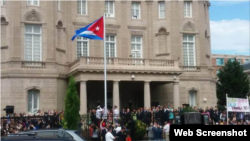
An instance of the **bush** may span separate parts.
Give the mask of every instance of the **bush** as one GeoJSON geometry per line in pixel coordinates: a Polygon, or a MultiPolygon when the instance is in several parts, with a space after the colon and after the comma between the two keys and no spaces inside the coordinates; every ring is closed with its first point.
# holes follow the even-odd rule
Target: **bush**
{"type": "Polygon", "coordinates": [[[60,125],[61,125],[63,129],[67,129],[67,123],[65,119],[63,114],[61,114],[60,117],[61,120],[60,125]]]}
{"type": "Polygon", "coordinates": [[[140,120],[135,120],[135,129],[134,138],[137,139],[141,139],[145,136],[146,132],[146,127],[147,127],[145,123],[140,120]]]}
{"type": "Polygon", "coordinates": [[[187,112],[198,112],[191,107],[188,107],[184,108],[181,112],[181,114],[183,114],[187,112]]]}
{"type": "MultiPolygon", "coordinates": [[[[70,76],[69,83],[67,91],[67,95],[65,101],[65,106],[64,119],[66,123],[67,129],[71,129],[72,130],[77,129],[78,123],[80,119],[79,111],[80,109],[80,102],[79,97],[77,93],[76,87],[76,83],[73,76],[70,76]]],[[[64,121],[63,122],[64,124],[64,121]]]]}

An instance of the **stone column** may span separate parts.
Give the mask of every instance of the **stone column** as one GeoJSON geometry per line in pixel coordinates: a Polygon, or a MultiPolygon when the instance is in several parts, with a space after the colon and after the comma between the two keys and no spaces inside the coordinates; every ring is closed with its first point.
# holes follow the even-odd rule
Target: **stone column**
{"type": "Polygon", "coordinates": [[[87,112],[87,94],[86,81],[81,81],[80,84],[80,114],[86,114],[87,112]]]}
{"type": "Polygon", "coordinates": [[[120,111],[120,104],[119,89],[119,81],[113,81],[113,106],[116,105],[118,110],[120,111]]]}
{"type": "Polygon", "coordinates": [[[151,107],[151,103],[150,90],[150,82],[145,81],[144,84],[144,107],[149,108],[151,107]]]}
{"type": "Polygon", "coordinates": [[[180,105],[179,98],[180,100],[179,93],[179,82],[173,82],[173,102],[174,100],[173,105],[176,110],[180,105]]]}

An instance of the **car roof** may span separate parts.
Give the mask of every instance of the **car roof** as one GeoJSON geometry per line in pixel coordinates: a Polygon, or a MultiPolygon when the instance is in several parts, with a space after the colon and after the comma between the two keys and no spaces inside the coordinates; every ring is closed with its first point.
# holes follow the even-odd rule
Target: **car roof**
{"type": "Polygon", "coordinates": [[[63,138],[47,138],[35,136],[8,136],[4,137],[1,137],[1,140],[4,141],[21,141],[19,140],[23,141],[21,140],[26,141],[74,141],[73,139],[63,138]]]}
{"type": "Polygon", "coordinates": [[[76,130],[71,130],[65,129],[67,130],[63,129],[37,129],[35,130],[31,130],[19,132],[19,133],[23,133],[36,132],[50,131],[61,131],[72,132],[76,132],[76,130]]]}
{"type": "Polygon", "coordinates": [[[77,136],[77,132],[76,130],[72,130],[56,129],[42,129],[40,130],[33,130],[25,131],[13,134],[7,135],[10,136],[18,136],[29,135],[33,136],[37,134],[35,133],[44,132],[57,132],[62,131],[67,133],[71,135],[75,140],[80,140],[78,141],[84,140],[83,138],[78,135],[77,136]]]}

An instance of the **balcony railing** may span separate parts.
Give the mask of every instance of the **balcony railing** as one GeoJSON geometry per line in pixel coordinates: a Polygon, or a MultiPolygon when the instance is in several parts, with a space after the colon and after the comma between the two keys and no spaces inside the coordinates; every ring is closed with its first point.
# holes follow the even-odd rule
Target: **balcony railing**
{"type": "Polygon", "coordinates": [[[202,69],[198,66],[180,66],[182,69],[183,70],[187,72],[200,72],[201,70],[202,69]]]}
{"type": "Polygon", "coordinates": [[[45,68],[46,67],[46,63],[45,62],[41,62],[27,61],[23,61],[22,64],[22,68],[45,68]]]}
{"type": "MultiPolygon", "coordinates": [[[[108,58],[106,59],[107,65],[107,69],[124,70],[137,70],[135,69],[142,70],[169,71],[180,71],[180,69],[178,65],[178,61],[176,60],[165,60],[153,59],[133,58],[108,58]]],[[[104,64],[104,58],[102,57],[80,57],[79,59],[74,62],[71,63],[70,66],[69,65],[71,71],[78,68],[85,69],[102,69],[102,68],[104,64]]]]}

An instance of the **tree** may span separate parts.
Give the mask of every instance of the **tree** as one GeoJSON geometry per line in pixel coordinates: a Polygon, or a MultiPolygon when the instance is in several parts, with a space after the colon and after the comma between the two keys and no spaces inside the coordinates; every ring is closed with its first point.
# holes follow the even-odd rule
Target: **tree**
{"type": "Polygon", "coordinates": [[[67,128],[70,129],[77,129],[77,126],[80,119],[79,111],[80,103],[79,97],[77,93],[76,87],[75,85],[76,83],[73,76],[70,76],[69,83],[67,91],[67,95],[65,101],[65,111],[64,115],[65,121],[67,124],[67,128]]]}
{"type": "Polygon", "coordinates": [[[240,64],[236,59],[232,60],[229,60],[225,65],[225,66],[220,69],[218,75],[217,73],[218,79],[216,86],[217,84],[217,88],[218,107],[224,107],[226,104],[226,94],[228,94],[228,97],[241,98],[246,98],[247,95],[249,95],[249,80],[247,74],[243,72],[243,68],[240,64]]]}

